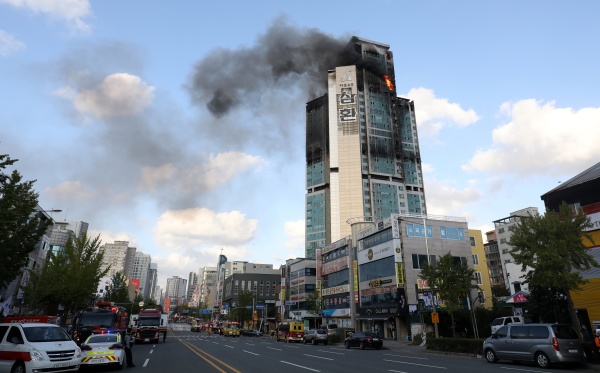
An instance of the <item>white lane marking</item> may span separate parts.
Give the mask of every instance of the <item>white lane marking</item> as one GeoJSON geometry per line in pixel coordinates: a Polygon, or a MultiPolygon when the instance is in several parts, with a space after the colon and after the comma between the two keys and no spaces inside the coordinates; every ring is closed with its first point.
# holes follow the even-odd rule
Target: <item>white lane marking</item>
{"type": "Polygon", "coordinates": [[[531,372],[541,373],[544,371],[536,370],[532,370],[519,368],[501,367],[500,367],[501,369],[514,370],[518,371],[531,372]]]}
{"type": "Polygon", "coordinates": [[[400,373],[408,373],[403,371],[390,370],[389,371],[389,372],[400,373]]]}
{"type": "Polygon", "coordinates": [[[317,350],[320,352],[334,354],[340,355],[344,355],[344,353],[330,351],[324,350],[317,350]]]}
{"type": "Polygon", "coordinates": [[[299,365],[284,361],[279,361],[281,362],[290,365],[305,369],[310,370],[316,372],[321,372],[318,370],[314,369],[299,365]]]}
{"type": "Polygon", "coordinates": [[[414,359],[426,360],[430,360],[428,358],[418,357],[406,356],[402,355],[384,354],[386,356],[398,357],[414,359]]]}
{"type": "Polygon", "coordinates": [[[406,362],[401,361],[391,360],[384,359],[384,361],[391,362],[399,363],[403,364],[420,366],[432,368],[443,369],[448,369],[445,367],[437,366],[421,364],[406,362]]]}
{"type": "Polygon", "coordinates": [[[259,354],[244,350],[241,350],[244,352],[258,356],[259,356],[259,354]]]}
{"type": "Polygon", "coordinates": [[[314,355],[306,354],[303,355],[307,356],[312,357],[320,359],[329,360],[335,360],[331,358],[322,357],[314,355]]]}
{"type": "Polygon", "coordinates": [[[143,367],[146,367],[148,365],[149,361],[149,359],[146,359],[143,365],[143,367]]]}
{"type": "Polygon", "coordinates": [[[224,344],[225,347],[232,348],[233,350],[234,347],[233,346],[225,345],[224,344]]]}
{"type": "Polygon", "coordinates": [[[152,354],[153,353],[153,349],[151,349],[149,353],[152,354]]]}
{"type": "Polygon", "coordinates": [[[251,346],[255,346],[255,344],[249,343],[244,343],[251,346]]]}
{"type": "Polygon", "coordinates": [[[284,351],[282,349],[270,347],[266,347],[269,349],[280,351],[284,351]]]}

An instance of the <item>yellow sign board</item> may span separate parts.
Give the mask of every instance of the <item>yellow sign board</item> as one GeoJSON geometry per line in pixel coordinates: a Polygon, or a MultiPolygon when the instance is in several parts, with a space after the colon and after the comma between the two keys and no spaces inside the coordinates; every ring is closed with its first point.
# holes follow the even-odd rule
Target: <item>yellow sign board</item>
{"type": "Polygon", "coordinates": [[[439,314],[436,312],[432,312],[431,315],[432,323],[437,324],[439,323],[439,314]]]}

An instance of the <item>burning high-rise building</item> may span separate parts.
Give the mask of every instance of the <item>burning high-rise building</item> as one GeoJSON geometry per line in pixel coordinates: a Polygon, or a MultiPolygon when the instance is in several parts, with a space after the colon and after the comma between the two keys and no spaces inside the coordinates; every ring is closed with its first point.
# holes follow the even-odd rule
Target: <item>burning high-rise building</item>
{"type": "Polygon", "coordinates": [[[315,250],[351,234],[351,223],[389,218],[391,214],[426,214],[425,195],[413,101],[397,97],[392,53],[387,45],[353,36],[340,59],[345,64],[328,71],[328,86],[326,94],[306,104],[306,172],[306,258],[315,259],[315,250]]]}

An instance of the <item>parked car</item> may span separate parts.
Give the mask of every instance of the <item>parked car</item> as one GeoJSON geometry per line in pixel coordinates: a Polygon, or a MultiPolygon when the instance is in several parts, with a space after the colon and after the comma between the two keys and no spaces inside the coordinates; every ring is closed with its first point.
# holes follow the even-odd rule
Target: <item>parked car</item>
{"type": "Polygon", "coordinates": [[[242,336],[256,337],[260,337],[264,334],[263,333],[257,330],[243,330],[242,332],[242,336]]]}
{"type": "Polygon", "coordinates": [[[492,322],[491,326],[491,330],[492,334],[494,333],[503,326],[511,324],[523,324],[525,323],[523,317],[519,316],[509,316],[505,317],[501,317],[497,318],[492,322]]]}
{"type": "Polygon", "coordinates": [[[321,343],[325,345],[327,345],[328,344],[327,331],[323,329],[309,329],[311,330],[306,331],[303,337],[303,343],[305,344],[310,343],[314,345],[321,343]]]}
{"type": "Polygon", "coordinates": [[[502,327],[483,342],[483,350],[486,360],[490,363],[494,363],[499,360],[528,361],[535,362],[540,368],[547,368],[552,363],[578,363],[582,364],[586,362],[584,351],[579,335],[571,325],[567,324],[512,324],[502,327]]]}
{"type": "Polygon", "coordinates": [[[344,344],[346,348],[355,347],[360,347],[362,350],[368,347],[371,348],[381,349],[383,345],[383,340],[377,335],[373,333],[369,332],[355,332],[349,336],[345,339],[344,344]]]}
{"type": "Polygon", "coordinates": [[[126,364],[126,356],[122,339],[120,333],[116,332],[117,333],[99,334],[94,334],[88,337],[81,346],[82,353],[81,364],[82,367],[91,366],[110,366],[122,369],[126,364]]]}
{"type": "Polygon", "coordinates": [[[329,323],[331,324],[325,324],[321,325],[320,329],[322,329],[326,331],[328,335],[330,335],[338,333],[338,325],[334,323],[329,323]]]}

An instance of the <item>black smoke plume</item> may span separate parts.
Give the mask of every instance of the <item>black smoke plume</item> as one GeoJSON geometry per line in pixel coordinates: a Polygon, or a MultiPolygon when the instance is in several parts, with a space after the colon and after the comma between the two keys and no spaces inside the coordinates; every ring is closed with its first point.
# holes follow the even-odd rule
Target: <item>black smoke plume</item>
{"type": "Polygon", "coordinates": [[[301,86],[306,90],[306,102],[325,93],[327,82],[327,71],[338,66],[352,65],[359,63],[364,64],[360,56],[348,43],[351,37],[335,38],[316,29],[299,29],[288,24],[284,18],[278,18],[257,41],[251,48],[240,48],[236,50],[223,49],[215,50],[196,64],[189,89],[194,102],[200,105],[205,105],[212,115],[218,118],[223,116],[236,106],[245,104],[246,97],[255,97],[266,90],[277,89],[285,89],[286,85],[301,86]]]}

